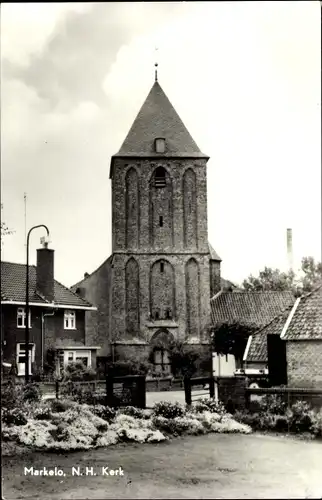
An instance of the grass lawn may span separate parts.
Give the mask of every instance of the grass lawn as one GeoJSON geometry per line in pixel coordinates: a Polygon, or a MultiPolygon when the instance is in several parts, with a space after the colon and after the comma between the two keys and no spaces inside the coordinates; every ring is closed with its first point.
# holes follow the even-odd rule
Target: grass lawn
{"type": "Polygon", "coordinates": [[[322,443],[317,441],[305,441],[287,437],[259,435],[210,434],[204,436],[179,438],[165,443],[153,444],[122,444],[107,448],[63,454],[33,452],[21,456],[3,457],[3,492],[5,500],[30,498],[57,499],[168,498],[194,498],[198,499],[217,498],[322,498],[322,443]],[[66,477],[50,477],[24,476],[24,467],[40,468],[45,466],[63,468],[66,477]],[[97,471],[98,476],[71,476],[71,466],[92,467],[97,471]],[[121,466],[124,471],[124,476],[102,476],[99,469],[104,466],[116,469],[121,466]]]}

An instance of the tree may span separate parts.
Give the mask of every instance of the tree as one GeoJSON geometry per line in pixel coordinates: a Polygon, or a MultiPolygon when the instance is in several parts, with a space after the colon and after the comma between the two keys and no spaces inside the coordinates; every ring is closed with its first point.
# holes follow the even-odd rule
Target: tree
{"type": "Polygon", "coordinates": [[[214,327],[211,339],[212,341],[212,348],[215,353],[227,355],[231,354],[235,356],[236,360],[242,361],[248,338],[258,329],[258,325],[248,325],[237,322],[231,323],[226,322],[214,327]]]}
{"type": "Polygon", "coordinates": [[[303,257],[301,264],[301,268],[297,274],[292,271],[282,272],[278,269],[274,269],[267,267],[259,273],[258,277],[251,275],[245,280],[243,281],[242,288],[248,291],[267,291],[271,290],[276,291],[290,290],[297,296],[311,291],[322,283],[322,266],[321,262],[315,262],[314,257],[303,257]]]}

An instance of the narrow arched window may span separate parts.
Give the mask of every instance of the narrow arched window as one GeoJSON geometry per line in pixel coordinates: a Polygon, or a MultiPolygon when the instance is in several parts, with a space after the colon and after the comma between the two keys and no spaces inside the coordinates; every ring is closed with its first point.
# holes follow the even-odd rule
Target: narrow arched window
{"type": "Polygon", "coordinates": [[[155,172],[154,181],[154,186],[158,188],[161,188],[166,186],[166,172],[164,168],[162,167],[158,167],[155,172]]]}

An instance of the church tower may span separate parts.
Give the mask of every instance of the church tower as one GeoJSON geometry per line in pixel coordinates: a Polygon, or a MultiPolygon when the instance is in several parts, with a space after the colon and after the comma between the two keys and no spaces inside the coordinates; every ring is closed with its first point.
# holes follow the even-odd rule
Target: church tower
{"type": "Polygon", "coordinates": [[[170,367],[166,347],[174,340],[195,344],[200,351],[207,350],[208,333],[211,322],[210,313],[210,298],[220,290],[220,259],[208,242],[207,217],[207,162],[209,158],[201,152],[156,79],[118,153],[111,158],[110,176],[112,187],[112,254],[98,269],[71,288],[97,307],[97,311],[86,315],[86,342],[101,346],[99,356],[104,359],[111,354],[127,358],[133,355],[147,358],[151,352],[155,352],[155,371],[169,371],[170,367]]]}
{"type": "Polygon", "coordinates": [[[110,174],[112,185],[112,243],[113,261],[112,268],[111,334],[118,345],[141,344],[151,345],[160,337],[165,342],[176,339],[200,344],[206,338],[210,320],[211,268],[211,256],[208,243],[207,218],[207,156],[201,152],[156,79],[129,132],[118,153],[112,156],[110,174]]]}

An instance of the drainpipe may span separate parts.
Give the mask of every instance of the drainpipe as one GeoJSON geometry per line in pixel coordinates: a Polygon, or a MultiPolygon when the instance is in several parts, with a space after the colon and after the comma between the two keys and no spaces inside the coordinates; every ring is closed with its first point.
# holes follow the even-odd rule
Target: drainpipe
{"type": "Polygon", "coordinates": [[[43,313],[42,311],[41,322],[41,369],[43,372],[44,358],[44,342],[45,324],[45,317],[53,317],[56,311],[54,309],[52,313],[43,313]]]}

